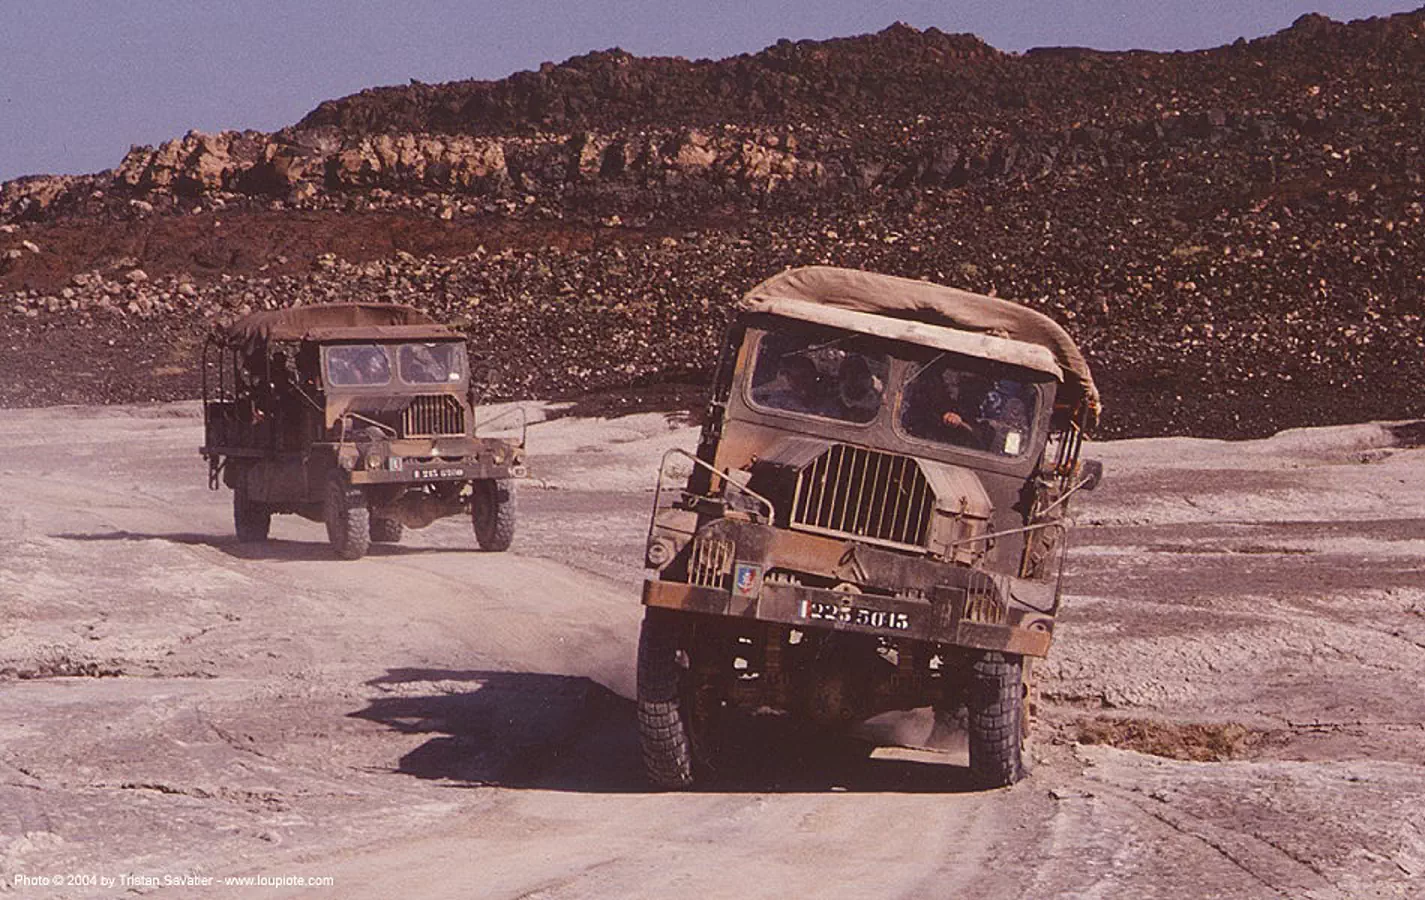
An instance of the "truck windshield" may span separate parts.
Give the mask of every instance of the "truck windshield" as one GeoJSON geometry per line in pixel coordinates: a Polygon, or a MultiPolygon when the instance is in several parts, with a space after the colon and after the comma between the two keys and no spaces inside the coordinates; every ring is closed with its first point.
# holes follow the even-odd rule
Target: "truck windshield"
{"type": "Polygon", "coordinates": [[[769,332],[761,337],[752,374],[750,397],[756,406],[860,424],[874,421],[881,407],[889,368],[888,354],[866,348],[861,336],[849,334],[831,338],[769,332]]]}
{"type": "Polygon", "coordinates": [[[340,386],[372,386],[389,384],[391,379],[391,366],[385,348],[376,344],[343,344],[326,347],[326,373],[329,384],[340,386]]]}
{"type": "Polygon", "coordinates": [[[401,344],[397,349],[398,369],[401,380],[410,384],[442,384],[460,382],[465,375],[465,355],[461,344],[448,342],[444,343],[421,343],[401,344]]]}
{"type": "Polygon", "coordinates": [[[1038,395],[1033,384],[1019,379],[1012,370],[1002,366],[987,367],[979,360],[972,367],[955,354],[943,354],[915,374],[905,387],[900,419],[902,430],[914,437],[1010,457],[1018,456],[1027,451],[1038,395]]]}

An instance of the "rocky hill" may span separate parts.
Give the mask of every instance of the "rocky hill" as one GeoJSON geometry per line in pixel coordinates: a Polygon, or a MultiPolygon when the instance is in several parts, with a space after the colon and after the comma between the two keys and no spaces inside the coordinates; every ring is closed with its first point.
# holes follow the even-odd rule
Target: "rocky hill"
{"type": "Polygon", "coordinates": [[[26,178],[0,185],[0,405],[182,397],[196,394],[195,352],[212,320],[271,305],[354,298],[411,302],[462,324],[491,362],[491,396],[565,396],[702,378],[734,298],[783,266],[825,261],[929,279],[1018,299],[1055,316],[1079,337],[1105,386],[1105,433],[1248,436],[1297,425],[1425,415],[1425,235],[1422,223],[1425,11],[1345,24],[1310,15],[1272,37],[1194,53],[1109,53],[1064,47],[1007,55],[972,37],[897,25],[875,35],[822,42],[781,42],[759,53],[718,61],[642,59],[611,49],[495,81],[379,88],[325,103],[281,132],[192,133],[158,147],[134,147],[115,169],[91,175],[26,178]]]}

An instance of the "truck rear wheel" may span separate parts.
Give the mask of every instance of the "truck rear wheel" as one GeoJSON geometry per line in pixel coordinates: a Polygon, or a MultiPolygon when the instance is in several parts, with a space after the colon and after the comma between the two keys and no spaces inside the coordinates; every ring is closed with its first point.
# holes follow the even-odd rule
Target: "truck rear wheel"
{"type": "Polygon", "coordinates": [[[1025,773],[1023,754],[1025,711],[1025,687],[1021,656],[984,651],[973,661],[967,693],[969,754],[972,775],[979,786],[987,788],[1003,787],[1017,782],[1025,773]]]}
{"type": "Polygon", "coordinates": [[[233,496],[233,516],[236,535],[238,540],[245,543],[266,541],[269,536],[272,513],[266,505],[250,499],[246,485],[245,473],[239,471],[236,475],[233,496]]]}
{"type": "Polygon", "coordinates": [[[372,542],[394,544],[399,542],[403,535],[404,528],[402,523],[392,519],[373,517],[370,526],[372,542]]]}
{"type": "Polygon", "coordinates": [[[692,745],[690,739],[690,708],[684,687],[687,672],[679,660],[679,637],[683,630],[676,621],[659,612],[647,610],[641,629],[637,660],[637,712],[641,750],[647,777],[654,786],[664,789],[686,789],[694,783],[694,767],[692,745]]]}
{"type": "Polygon", "coordinates": [[[346,484],[340,476],[333,476],[327,483],[324,511],[325,524],[329,541],[339,557],[351,560],[358,559],[365,555],[371,543],[371,525],[369,511],[365,496],[359,489],[346,484]]]}
{"type": "Polygon", "coordinates": [[[471,504],[472,525],[477,542],[481,549],[487,551],[505,551],[511,545],[515,530],[516,518],[515,485],[512,479],[486,479],[474,482],[474,491],[471,504]]]}

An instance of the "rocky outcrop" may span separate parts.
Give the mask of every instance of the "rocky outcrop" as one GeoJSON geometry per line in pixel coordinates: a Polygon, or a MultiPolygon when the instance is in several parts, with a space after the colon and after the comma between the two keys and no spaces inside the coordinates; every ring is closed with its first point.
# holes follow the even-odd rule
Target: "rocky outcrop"
{"type": "Polygon", "coordinates": [[[432,134],[380,134],[341,138],[330,131],[267,134],[256,132],[191,133],[156,147],[133,147],[113,172],[83,177],[31,178],[0,193],[0,220],[37,221],[94,212],[89,200],[106,195],[128,198],[129,211],[143,214],[205,197],[272,199],[308,206],[337,206],[347,194],[372,191],[439,192],[470,197],[503,197],[514,191],[558,191],[568,184],[596,182],[656,187],[691,179],[734,185],[752,194],[769,192],[789,182],[820,182],[827,174],[822,162],[797,158],[795,137],[769,129],[726,129],[710,133],[695,129],[496,138],[432,134]]]}
{"type": "Polygon", "coordinates": [[[52,176],[41,175],[24,177],[0,184],[0,222],[38,221],[49,217],[65,205],[64,201],[84,196],[97,189],[109,179],[99,176],[52,176]]]}
{"type": "Polygon", "coordinates": [[[338,189],[399,185],[481,194],[497,192],[509,176],[502,142],[468,136],[402,135],[382,135],[362,137],[324,160],[322,168],[327,186],[338,189]]]}
{"type": "Polygon", "coordinates": [[[265,134],[253,132],[228,132],[210,134],[194,131],[179,139],[165,143],[156,148],[133,147],[114,172],[114,182],[142,192],[171,193],[192,196],[211,191],[220,191],[235,186],[239,174],[263,159],[267,147],[265,134]]]}
{"type": "Polygon", "coordinates": [[[347,133],[416,132],[500,134],[529,130],[559,133],[665,127],[672,121],[705,128],[728,122],[744,126],[799,120],[899,113],[926,93],[944,89],[968,69],[987,66],[1009,58],[972,35],[949,35],[932,28],[922,32],[899,23],[875,35],[820,42],[783,40],[761,52],[713,62],[666,58],[639,58],[617,48],[576,57],[561,64],[545,63],[538,71],[517,73],[498,82],[468,81],[371,89],[317,106],[297,127],[330,126],[347,133]],[[927,82],[914,90],[896,89],[927,82]]]}

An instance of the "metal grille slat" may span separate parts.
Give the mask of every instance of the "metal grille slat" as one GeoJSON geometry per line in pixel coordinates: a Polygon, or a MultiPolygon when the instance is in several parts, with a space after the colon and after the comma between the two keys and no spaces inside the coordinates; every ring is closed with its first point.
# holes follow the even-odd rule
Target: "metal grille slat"
{"type": "Polygon", "coordinates": [[[843,451],[843,473],[842,482],[846,488],[843,494],[841,506],[845,511],[843,518],[843,524],[846,530],[854,531],[859,508],[857,500],[858,476],[860,455],[850,452],[843,451]]]}
{"type": "Polygon", "coordinates": [[[907,503],[910,494],[904,487],[907,469],[914,467],[913,463],[901,457],[899,471],[897,477],[896,488],[898,496],[894,504],[893,531],[903,540],[912,520],[912,515],[907,503]]]}
{"type": "MultiPolygon", "coordinates": [[[[902,503],[898,502],[893,502],[887,505],[891,508],[891,518],[889,530],[893,535],[901,534],[908,515],[902,503]]],[[[907,462],[903,457],[897,457],[892,468],[894,489],[898,500],[903,492],[901,487],[907,462]]]]}
{"type": "Polygon", "coordinates": [[[791,513],[792,524],[819,531],[852,535],[905,546],[923,547],[927,541],[930,517],[935,503],[935,497],[920,467],[911,458],[847,445],[838,444],[831,447],[799,472],[791,513]]]}
{"type": "Polygon", "coordinates": [[[913,497],[912,512],[907,524],[907,528],[914,527],[914,523],[926,520],[932,504],[932,498],[928,497],[929,491],[922,493],[916,493],[913,497]]]}
{"type": "Polygon", "coordinates": [[[820,517],[823,508],[827,502],[826,493],[827,474],[830,462],[829,455],[824,455],[817,459],[809,471],[811,476],[810,481],[812,488],[811,500],[805,513],[805,521],[814,521],[820,517]]]}
{"type": "Polygon", "coordinates": [[[836,506],[836,473],[835,468],[840,458],[833,449],[831,453],[826,454],[825,465],[821,471],[821,502],[817,508],[817,521],[824,520],[836,506]]]}
{"type": "Polygon", "coordinates": [[[852,507],[852,530],[858,533],[864,532],[866,528],[864,521],[869,510],[867,503],[867,484],[870,467],[870,459],[865,455],[857,454],[852,463],[853,482],[856,487],[854,495],[855,499],[852,507]]]}
{"type": "Polygon", "coordinates": [[[889,459],[883,453],[876,456],[875,476],[871,477],[871,496],[878,498],[873,509],[866,516],[866,527],[873,534],[883,534],[882,524],[885,523],[886,511],[890,501],[889,492],[891,485],[888,480],[888,470],[893,460],[889,459]]]}
{"type": "Polygon", "coordinates": [[[822,528],[826,528],[826,522],[844,502],[837,495],[845,493],[846,485],[841,477],[841,447],[832,447],[831,453],[826,454],[826,489],[822,502],[822,507],[814,524],[822,528]]]}
{"type": "Polygon", "coordinates": [[[445,435],[461,435],[465,433],[464,409],[456,398],[447,394],[416,396],[401,414],[401,432],[403,437],[445,435]]]}

